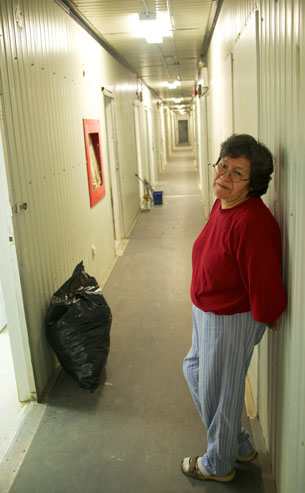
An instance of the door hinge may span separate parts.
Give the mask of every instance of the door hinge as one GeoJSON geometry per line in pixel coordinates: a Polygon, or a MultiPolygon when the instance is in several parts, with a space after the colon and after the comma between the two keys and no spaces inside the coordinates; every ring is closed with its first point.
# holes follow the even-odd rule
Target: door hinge
{"type": "Polygon", "coordinates": [[[19,203],[15,204],[13,209],[14,213],[19,213],[27,210],[28,209],[28,205],[25,201],[24,203],[19,203]]]}

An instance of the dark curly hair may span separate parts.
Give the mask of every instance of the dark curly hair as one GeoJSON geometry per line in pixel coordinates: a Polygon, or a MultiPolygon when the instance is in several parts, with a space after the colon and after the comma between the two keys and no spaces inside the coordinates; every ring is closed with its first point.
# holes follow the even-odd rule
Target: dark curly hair
{"type": "Polygon", "coordinates": [[[219,160],[224,157],[228,156],[233,158],[244,157],[248,159],[250,163],[250,179],[248,197],[258,197],[266,193],[268,188],[269,182],[274,169],[274,157],[264,144],[261,143],[251,136],[247,134],[234,134],[221,144],[219,160]]]}

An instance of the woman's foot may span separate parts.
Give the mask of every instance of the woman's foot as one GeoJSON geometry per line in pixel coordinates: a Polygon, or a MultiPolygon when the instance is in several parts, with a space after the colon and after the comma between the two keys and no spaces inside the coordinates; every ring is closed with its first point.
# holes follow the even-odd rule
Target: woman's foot
{"type": "Polygon", "coordinates": [[[182,472],[187,476],[198,479],[203,480],[212,480],[220,482],[228,482],[233,480],[236,474],[234,469],[229,475],[223,477],[221,476],[212,475],[206,470],[202,464],[200,464],[200,469],[198,462],[198,457],[189,457],[182,460],[181,466],[182,472]]]}

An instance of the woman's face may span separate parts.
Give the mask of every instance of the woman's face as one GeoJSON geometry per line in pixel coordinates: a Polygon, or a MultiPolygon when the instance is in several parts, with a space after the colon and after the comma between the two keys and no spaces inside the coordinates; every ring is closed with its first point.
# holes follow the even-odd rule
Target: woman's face
{"type": "Polygon", "coordinates": [[[249,191],[250,167],[250,161],[244,157],[233,158],[228,156],[226,156],[222,158],[221,157],[219,165],[221,162],[227,166],[227,172],[222,175],[216,172],[215,171],[213,182],[213,189],[215,196],[221,200],[222,208],[231,208],[247,200],[247,195],[249,191]],[[232,171],[238,174],[242,180],[234,183],[229,175],[232,171]]]}

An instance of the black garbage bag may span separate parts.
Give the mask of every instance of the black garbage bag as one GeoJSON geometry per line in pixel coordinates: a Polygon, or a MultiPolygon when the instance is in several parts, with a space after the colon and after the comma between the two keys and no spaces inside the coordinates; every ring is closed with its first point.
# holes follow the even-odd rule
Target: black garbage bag
{"type": "Polygon", "coordinates": [[[110,346],[110,331],[112,319],[111,311],[95,278],[88,275],[84,270],[83,261],[76,266],[71,277],[52,296],[46,317],[46,336],[64,370],[70,374],[78,383],[80,387],[89,392],[93,392],[97,387],[106,364],[110,346]]]}

